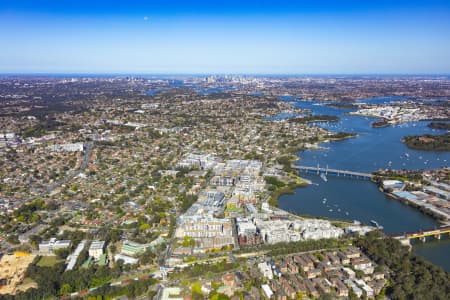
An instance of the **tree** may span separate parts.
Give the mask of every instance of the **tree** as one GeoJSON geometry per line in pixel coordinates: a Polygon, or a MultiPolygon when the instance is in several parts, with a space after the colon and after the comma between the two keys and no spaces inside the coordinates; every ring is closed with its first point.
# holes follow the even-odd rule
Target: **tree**
{"type": "Polygon", "coordinates": [[[10,235],[7,237],[7,241],[11,244],[17,245],[21,243],[20,242],[17,235],[10,235]]]}
{"type": "Polygon", "coordinates": [[[63,284],[60,289],[59,293],[61,294],[59,295],[67,295],[71,293],[72,291],[72,289],[70,285],[68,284],[63,284]]]}
{"type": "Polygon", "coordinates": [[[61,248],[63,249],[58,249],[54,250],[54,253],[61,259],[66,259],[67,257],[70,253],[69,249],[65,248],[61,248]]]}
{"type": "Polygon", "coordinates": [[[191,287],[192,297],[194,299],[203,299],[203,293],[201,287],[201,283],[199,282],[194,282],[191,287]]]}

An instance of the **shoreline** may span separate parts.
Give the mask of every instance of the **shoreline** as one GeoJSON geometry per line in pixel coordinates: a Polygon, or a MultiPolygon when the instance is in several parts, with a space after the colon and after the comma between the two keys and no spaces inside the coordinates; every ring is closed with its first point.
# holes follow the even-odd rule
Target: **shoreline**
{"type": "Polygon", "coordinates": [[[394,200],[400,201],[402,203],[406,205],[411,206],[419,210],[420,212],[433,218],[434,220],[443,225],[447,225],[450,223],[450,219],[444,217],[444,215],[425,207],[413,201],[408,200],[404,198],[399,197],[391,193],[384,192],[381,188],[379,188],[380,192],[381,192],[390,198],[394,200]]]}
{"type": "Polygon", "coordinates": [[[310,181],[299,176],[298,177],[304,182],[297,182],[289,184],[288,184],[282,188],[276,190],[271,194],[268,202],[270,206],[277,207],[275,208],[280,209],[279,206],[279,198],[284,195],[294,194],[295,190],[298,188],[305,187],[311,184],[311,182],[310,181]]]}
{"type": "MultiPolygon", "coordinates": [[[[284,195],[294,194],[295,190],[299,188],[305,187],[313,183],[311,181],[300,176],[298,171],[294,171],[296,172],[295,177],[296,182],[286,183],[286,186],[283,187],[272,192],[268,201],[270,205],[279,208],[279,198],[284,195]]],[[[292,162],[300,161],[301,157],[297,153],[300,151],[308,150],[309,149],[318,150],[325,149],[318,144],[323,143],[327,143],[336,141],[340,141],[352,138],[355,138],[359,136],[359,134],[353,133],[345,133],[345,135],[341,137],[328,137],[318,141],[310,144],[310,145],[314,147],[309,147],[305,148],[304,146],[298,149],[294,153],[290,155],[295,156],[295,159],[292,159],[292,162]]]]}
{"type": "Polygon", "coordinates": [[[407,148],[414,150],[426,151],[435,152],[446,152],[450,151],[450,147],[447,145],[446,140],[449,136],[449,133],[442,134],[434,135],[429,134],[410,136],[404,136],[400,141],[407,146],[407,148]],[[422,142],[421,139],[436,139],[430,142],[422,142]],[[429,145],[437,140],[440,143],[437,145],[433,144],[429,145]]]}

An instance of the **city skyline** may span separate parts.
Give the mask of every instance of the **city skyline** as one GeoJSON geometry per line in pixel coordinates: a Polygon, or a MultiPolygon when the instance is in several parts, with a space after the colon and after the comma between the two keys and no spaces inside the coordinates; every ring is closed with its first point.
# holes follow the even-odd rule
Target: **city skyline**
{"type": "Polygon", "coordinates": [[[258,1],[215,3],[203,1],[173,1],[170,6],[162,1],[147,3],[143,1],[121,2],[112,6],[105,1],[79,1],[71,3],[61,3],[53,1],[42,1],[38,4],[28,1],[4,1],[0,6],[0,33],[6,43],[0,51],[0,73],[123,73],[146,74],[222,74],[226,73],[245,74],[448,74],[450,69],[450,4],[443,1],[379,1],[372,3],[325,1],[315,4],[302,1],[294,3],[287,1],[258,1]]]}

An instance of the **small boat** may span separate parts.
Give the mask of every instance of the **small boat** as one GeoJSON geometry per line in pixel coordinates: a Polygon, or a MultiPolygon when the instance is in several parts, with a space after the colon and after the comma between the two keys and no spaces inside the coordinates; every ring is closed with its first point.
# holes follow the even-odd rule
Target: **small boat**
{"type": "Polygon", "coordinates": [[[320,176],[321,177],[323,181],[327,182],[327,178],[326,175],[322,173],[320,176]]]}
{"type": "Polygon", "coordinates": [[[380,226],[379,225],[375,220],[370,220],[370,223],[376,226],[380,226]]]}
{"type": "Polygon", "coordinates": [[[383,229],[383,226],[379,225],[375,220],[371,220],[370,223],[376,227],[378,229],[383,229]]]}
{"type": "Polygon", "coordinates": [[[329,212],[333,212],[333,209],[330,209],[329,212]]]}
{"type": "Polygon", "coordinates": [[[345,212],[346,215],[349,215],[349,212],[345,212]]]}
{"type": "Polygon", "coordinates": [[[409,153],[405,153],[405,156],[409,158],[410,154],[409,156],[409,153]]]}

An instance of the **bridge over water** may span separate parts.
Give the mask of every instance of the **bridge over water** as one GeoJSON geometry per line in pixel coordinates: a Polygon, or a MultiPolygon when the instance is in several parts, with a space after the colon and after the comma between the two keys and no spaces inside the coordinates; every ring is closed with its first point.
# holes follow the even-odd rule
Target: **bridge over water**
{"type": "Polygon", "coordinates": [[[296,169],[302,172],[320,175],[321,174],[336,176],[351,177],[349,178],[364,179],[369,180],[373,178],[373,174],[360,172],[346,170],[332,169],[327,166],[324,168],[317,165],[317,167],[305,166],[297,165],[293,165],[292,168],[296,169]]]}
{"type": "Polygon", "coordinates": [[[450,234],[450,226],[444,226],[436,229],[434,229],[422,231],[421,230],[413,232],[407,232],[402,234],[396,235],[392,235],[391,237],[396,239],[403,240],[420,239],[425,242],[426,237],[432,236],[438,239],[440,239],[443,234],[450,234]]]}

